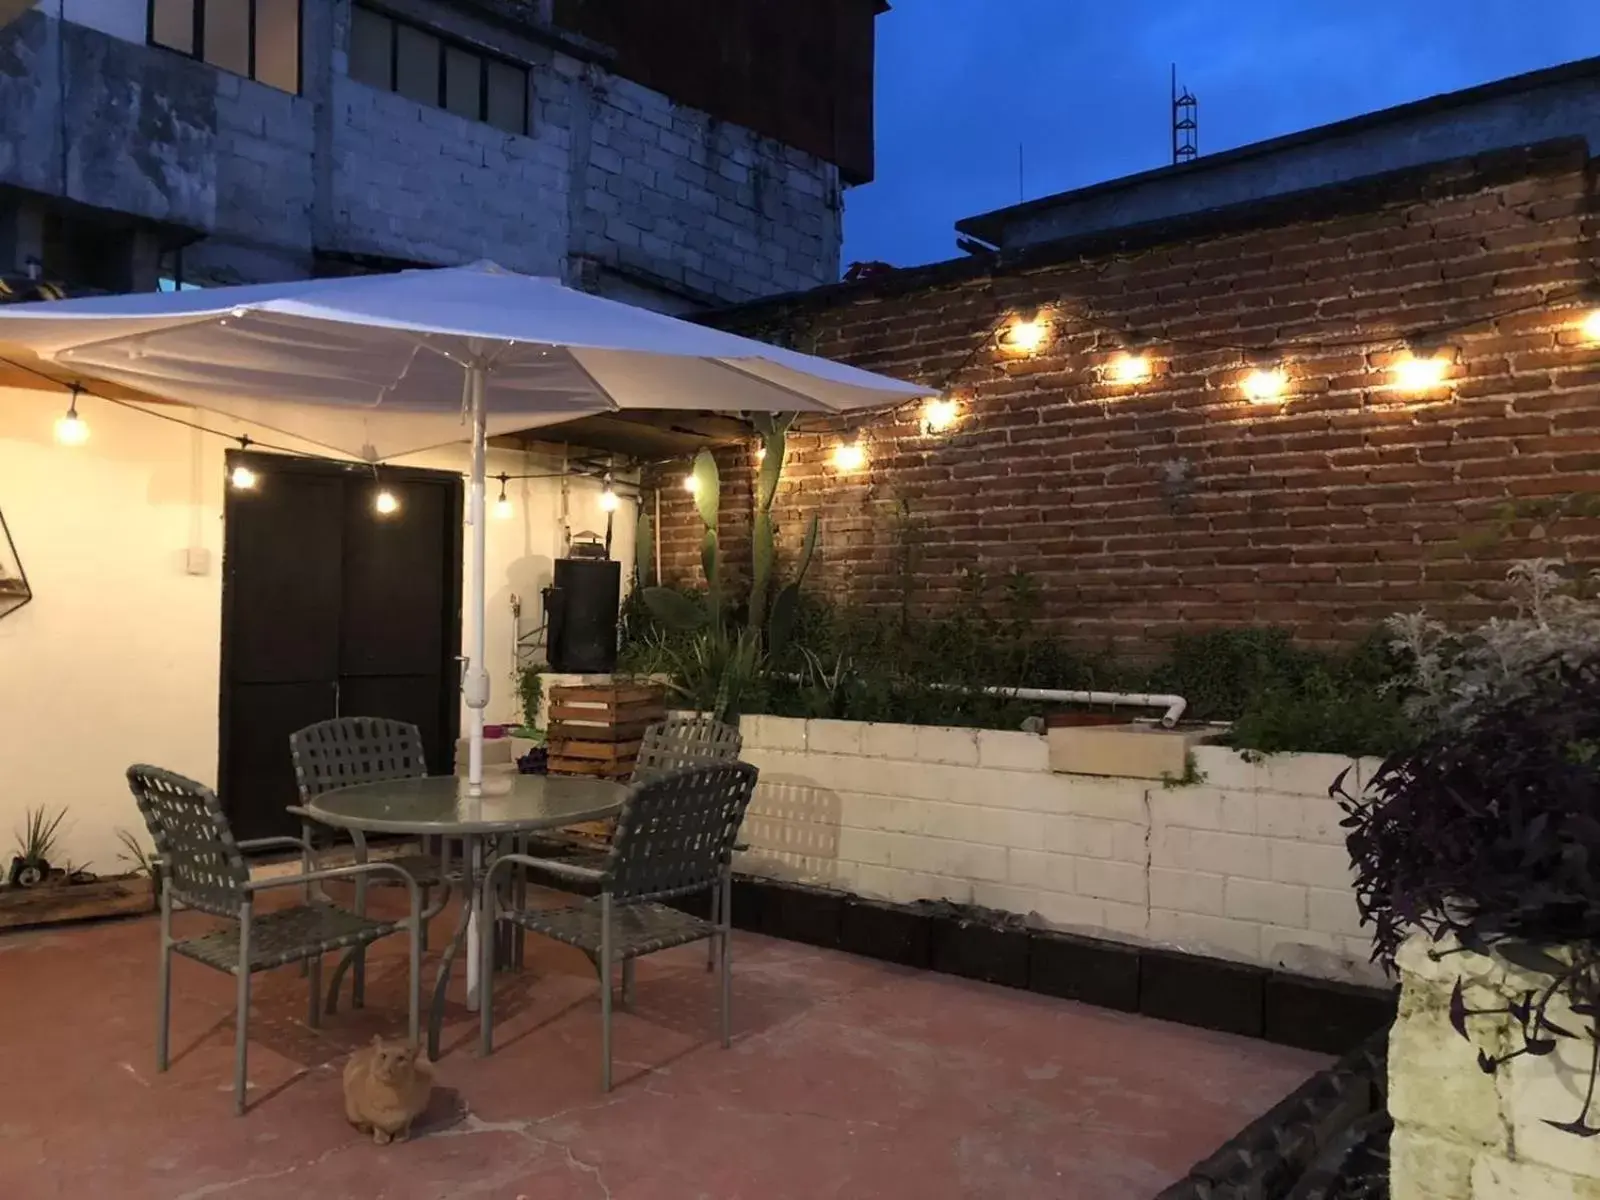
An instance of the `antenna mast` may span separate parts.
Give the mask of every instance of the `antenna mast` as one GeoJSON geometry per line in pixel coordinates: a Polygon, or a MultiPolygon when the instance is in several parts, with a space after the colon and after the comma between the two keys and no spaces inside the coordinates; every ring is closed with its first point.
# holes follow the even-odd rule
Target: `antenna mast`
{"type": "Polygon", "coordinates": [[[1180,94],[1174,62],[1171,68],[1172,146],[1172,162],[1176,164],[1191,161],[1198,156],[1198,101],[1185,87],[1180,94]]]}

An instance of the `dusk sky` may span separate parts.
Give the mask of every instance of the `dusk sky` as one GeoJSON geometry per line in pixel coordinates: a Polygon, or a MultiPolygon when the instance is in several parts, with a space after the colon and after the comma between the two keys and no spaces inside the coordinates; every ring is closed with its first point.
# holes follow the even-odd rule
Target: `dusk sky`
{"type": "Polygon", "coordinates": [[[878,259],[902,266],[953,257],[955,220],[1018,201],[1017,145],[1024,144],[1026,197],[1032,198],[1163,165],[1170,161],[1169,63],[1178,62],[1179,78],[1198,97],[1201,155],[1600,52],[1600,7],[1595,0],[1120,0],[893,0],[894,8],[877,19],[877,180],[846,193],[844,262],[878,259]]]}

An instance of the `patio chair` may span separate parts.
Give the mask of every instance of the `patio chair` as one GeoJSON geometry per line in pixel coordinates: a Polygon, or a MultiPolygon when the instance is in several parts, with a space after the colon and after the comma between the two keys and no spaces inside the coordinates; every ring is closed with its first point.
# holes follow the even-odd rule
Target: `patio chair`
{"type": "MultiPolygon", "coordinates": [[[[415,725],[383,718],[346,716],[315,723],[290,734],[290,746],[301,805],[332,789],[360,784],[426,776],[427,769],[420,731],[415,725]]],[[[390,859],[420,885],[424,910],[429,906],[432,888],[444,883],[449,868],[440,848],[423,844],[422,852],[390,859]]],[[[353,1005],[360,1007],[364,998],[364,963],[359,955],[353,967],[353,1005]]],[[[305,809],[292,806],[289,811],[302,817],[302,836],[309,847],[315,847],[314,831],[321,828],[305,818],[305,809]]],[[[358,831],[350,831],[359,860],[366,860],[366,836],[358,831]]],[[[364,881],[357,883],[357,912],[365,912],[364,881]]],[[[303,868],[310,871],[314,850],[309,852],[303,868]]],[[[427,930],[424,925],[423,944],[426,950],[427,930]]]]}
{"type": "MultiPolygon", "coordinates": [[[[742,736],[738,728],[703,714],[677,715],[652,725],[644,733],[629,782],[636,785],[686,767],[738,761],[742,748],[742,736]]],[[[556,837],[548,837],[526,844],[520,849],[556,866],[555,872],[529,868],[526,880],[543,886],[586,894],[584,886],[558,874],[560,867],[577,866],[596,873],[605,867],[607,849],[556,837]]],[[[718,919],[719,892],[713,891],[710,898],[710,918],[713,923],[718,919]]],[[[715,970],[717,942],[710,942],[708,970],[715,970]]],[[[520,961],[520,945],[514,955],[520,961]]],[[[742,851],[745,847],[737,844],[733,849],[742,851]]]]}
{"type": "Polygon", "coordinates": [[[309,1025],[320,1025],[321,957],[328,952],[366,945],[390,934],[407,931],[410,943],[408,1034],[414,1046],[419,1036],[421,907],[417,883],[393,863],[367,863],[252,881],[243,855],[248,850],[306,845],[298,838],[276,837],[237,842],[215,794],[203,785],[159,768],[135,764],[127,770],[128,782],[155,845],[160,883],[160,962],[158,1008],[157,1068],[164,1073],[169,1065],[171,960],[174,953],[236,976],[237,992],[234,1098],[236,1115],[244,1113],[247,1093],[247,1046],[251,977],[254,973],[297,962],[309,963],[309,1025]],[[315,886],[332,879],[365,879],[378,874],[397,875],[409,891],[409,915],[401,920],[373,919],[330,903],[315,886]],[[219,929],[193,937],[174,938],[170,927],[174,902],[232,923],[219,929]],[[255,913],[254,898],[261,891],[303,885],[307,898],[302,904],[255,913]]]}
{"type": "MultiPolygon", "coordinates": [[[[731,1040],[730,855],[759,773],[752,765],[739,762],[683,768],[634,786],[625,801],[602,871],[508,853],[490,867],[483,882],[483,910],[489,923],[501,919],[583,950],[599,973],[602,1029],[602,1088],[609,1092],[612,1084],[611,1025],[613,963],[621,962],[623,1004],[632,1003],[634,960],[650,953],[710,938],[720,949],[720,1037],[725,1048],[731,1040]],[[563,908],[499,910],[496,882],[502,871],[512,865],[539,866],[573,883],[593,883],[599,894],[563,908]],[[661,901],[705,891],[721,893],[717,920],[709,921],[671,907],[661,901]]],[[[496,938],[482,937],[480,1040],[484,1056],[492,1053],[492,986],[496,938]]]]}

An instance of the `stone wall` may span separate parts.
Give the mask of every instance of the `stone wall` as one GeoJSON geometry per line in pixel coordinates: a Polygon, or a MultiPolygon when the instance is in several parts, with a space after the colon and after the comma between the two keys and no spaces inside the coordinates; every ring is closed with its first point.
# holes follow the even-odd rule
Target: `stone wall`
{"type": "MultiPolygon", "coordinates": [[[[1457,953],[1435,962],[1424,939],[1414,938],[1401,949],[1402,988],[1399,1012],[1389,1040],[1389,1108],[1395,1124],[1391,1147],[1391,1194],[1395,1200],[1592,1200],[1600,1195],[1600,1144],[1556,1129],[1549,1122],[1570,1122],[1579,1115],[1588,1081],[1592,1044],[1586,1037],[1556,1039],[1556,1051],[1548,1056],[1521,1056],[1489,1076],[1477,1066],[1478,1047],[1503,1053],[1507,1033],[1490,1019],[1468,1018],[1473,1043],[1456,1034],[1449,1021],[1450,996],[1458,978],[1467,979],[1466,1003],[1469,1010],[1500,1007],[1534,989],[1542,989],[1542,982],[1480,955],[1457,953]]],[[[1574,1032],[1588,1028],[1589,1019],[1573,1016],[1566,1002],[1558,999],[1549,1008],[1550,1021],[1574,1032]]]]}
{"type": "MultiPolygon", "coordinates": [[[[810,578],[839,599],[893,609],[902,599],[935,610],[959,602],[959,568],[1024,569],[1040,583],[1047,619],[1086,643],[1142,649],[1179,631],[1234,624],[1284,624],[1307,642],[1348,642],[1391,613],[1423,606],[1449,621],[1477,621],[1499,610],[1508,562],[1533,555],[1600,562],[1600,521],[1591,512],[1600,457],[1600,343],[1582,334],[1600,215],[1587,148],[1575,141],[1458,161],[1266,205],[1067,243],[1007,260],[963,259],[718,314],[716,324],[948,390],[960,407],[953,429],[929,434],[916,407],[864,423],[867,469],[841,472],[831,459],[850,421],[795,438],[775,516],[790,547],[815,511],[822,535],[810,578]],[[1396,390],[1391,371],[1410,333],[1461,326],[1444,341],[1453,359],[1444,386],[1416,396],[1396,390]],[[989,336],[1004,320],[1047,306],[1055,336],[1034,355],[1003,353],[989,336]],[[1249,347],[1262,347],[1290,376],[1282,402],[1251,404],[1240,386],[1254,363],[1249,347]],[[1117,384],[1106,369],[1130,340],[1148,337],[1151,379],[1117,384]],[[902,570],[908,546],[918,567],[902,570]]],[[[663,480],[663,571],[668,578],[697,579],[700,527],[676,466],[663,480]]],[[[754,455],[742,446],[724,455],[724,543],[746,541],[754,455]]]]}
{"type": "MultiPolygon", "coordinates": [[[[1361,931],[1331,783],[1353,761],[1327,755],[1281,755],[1253,765],[1228,748],[1201,747],[1194,751],[1203,782],[1190,786],[1050,773],[1044,737],[1025,733],[748,716],[741,721],[746,759],[761,769],[759,789],[743,829],[751,847],[738,869],[754,874],[839,887],[861,896],[902,902],[940,898],[1029,915],[1045,926],[1127,941],[1154,943],[1309,975],[1374,982],[1369,940],[1361,931]]],[[[1357,759],[1350,787],[1377,764],[1357,759]]]]}

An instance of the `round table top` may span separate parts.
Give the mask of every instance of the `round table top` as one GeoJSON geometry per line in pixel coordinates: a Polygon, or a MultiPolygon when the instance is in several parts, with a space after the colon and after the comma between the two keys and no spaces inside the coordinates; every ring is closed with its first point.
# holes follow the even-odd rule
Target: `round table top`
{"type": "Polygon", "coordinates": [[[625,784],[593,778],[518,774],[510,777],[510,789],[506,792],[504,778],[487,782],[484,789],[500,793],[469,797],[466,781],[453,776],[434,776],[360,784],[328,791],[304,804],[308,816],[327,825],[366,832],[456,836],[541,830],[613,816],[619,812],[628,789],[625,784]]]}

